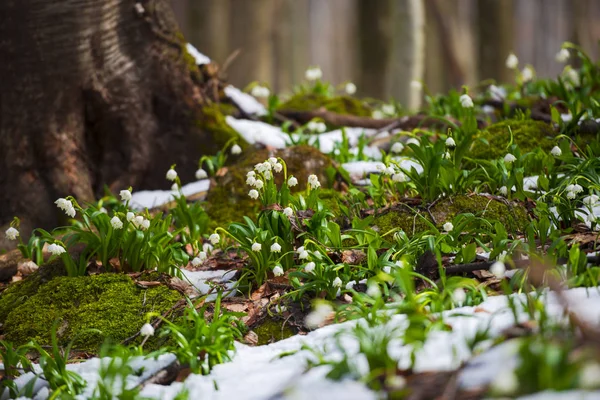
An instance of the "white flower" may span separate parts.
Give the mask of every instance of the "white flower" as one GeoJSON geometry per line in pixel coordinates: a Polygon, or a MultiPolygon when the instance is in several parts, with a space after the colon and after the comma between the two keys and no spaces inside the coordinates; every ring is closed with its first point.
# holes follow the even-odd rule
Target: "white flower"
{"type": "Polygon", "coordinates": [[[277,243],[273,243],[270,248],[271,252],[281,252],[281,245],[277,243]]]}
{"type": "Polygon", "coordinates": [[[309,255],[308,251],[307,251],[303,249],[299,254],[298,258],[301,259],[305,259],[309,257],[309,255]]]}
{"type": "Polygon", "coordinates": [[[375,119],[383,119],[384,117],[384,115],[382,111],[378,110],[374,110],[372,113],[372,118],[375,119]]]}
{"type": "Polygon", "coordinates": [[[461,288],[458,288],[453,291],[452,295],[452,299],[453,303],[459,306],[463,306],[462,305],[465,301],[467,296],[465,290],[461,288]]]}
{"type": "Polygon", "coordinates": [[[305,78],[309,81],[314,81],[322,78],[322,72],[320,68],[318,67],[311,67],[306,70],[305,74],[305,78]]]}
{"type": "Polygon", "coordinates": [[[121,190],[120,193],[121,200],[127,202],[127,201],[131,201],[132,197],[132,193],[128,190],[121,190]]]}
{"type": "Polygon", "coordinates": [[[356,85],[354,83],[350,82],[347,82],[345,86],[345,92],[350,95],[352,95],[356,93],[357,89],[356,85]]]}
{"type": "Polygon", "coordinates": [[[308,184],[312,190],[320,187],[321,185],[316,175],[313,174],[308,177],[308,184]]]}
{"type": "Polygon", "coordinates": [[[251,95],[258,98],[265,98],[269,97],[270,93],[270,91],[267,87],[259,85],[257,85],[253,87],[251,91],[251,95]]]}
{"type": "Polygon", "coordinates": [[[177,177],[177,172],[172,168],[168,170],[166,174],[166,179],[172,181],[174,181],[177,177]]]}
{"type": "Polygon", "coordinates": [[[506,67],[510,69],[516,69],[518,66],[519,61],[517,57],[514,53],[510,53],[507,58],[505,62],[506,67]]]}
{"type": "Polygon", "coordinates": [[[66,215],[67,215],[72,218],[74,218],[76,214],[76,209],[75,211],[74,207],[68,208],[70,209],[65,210],[66,215]]]}
{"type": "Polygon", "coordinates": [[[264,187],[264,183],[263,181],[259,179],[255,179],[252,185],[258,189],[262,189],[264,187]]]}
{"type": "Polygon", "coordinates": [[[348,290],[352,290],[354,287],[356,283],[356,281],[350,281],[346,284],[345,289],[348,290]]]}
{"type": "Polygon", "coordinates": [[[517,160],[515,156],[513,154],[509,153],[507,153],[504,157],[504,162],[508,164],[510,164],[517,160]]]}
{"type": "Polygon", "coordinates": [[[153,336],[155,331],[152,325],[148,323],[145,323],[140,330],[140,335],[144,337],[146,337],[153,336]]]}
{"type": "Polygon", "coordinates": [[[592,207],[596,205],[600,199],[598,195],[592,194],[592,195],[584,197],[582,200],[583,204],[589,207],[592,207]]]}
{"type": "Polygon", "coordinates": [[[446,222],[443,226],[444,231],[449,232],[451,232],[454,228],[453,224],[450,222],[446,222]]]}
{"type": "Polygon", "coordinates": [[[299,254],[303,252],[304,250],[305,252],[305,250],[304,246],[301,246],[297,248],[296,252],[299,254]]]}
{"type": "Polygon", "coordinates": [[[135,218],[135,214],[132,212],[127,212],[126,216],[126,220],[130,222],[135,218]]]}
{"type": "Polygon", "coordinates": [[[390,165],[391,166],[386,167],[383,171],[384,174],[387,175],[392,175],[396,172],[394,167],[390,165]]]}
{"type": "Polygon", "coordinates": [[[277,276],[282,276],[284,273],[284,271],[282,267],[278,265],[273,268],[273,272],[274,276],[279,277],[277,276]]]}
{"type": "Polygon", "coordinates": [[[577,194],[573,191],[568,191],[567,194],[566,198],[571,200],[575,199],[577,196],[577,194]]]}
{"type": "Polygon", "coordinates": [[[257,252],[261,251],[262,245],[260,243],[254,242],[251,247],[251,250],[255,252],[257,252]]]}
{"type": "Polygon", "coordinates": [[[287,183],[288,183],[288,186],[291,187],[296,186],[298,183],[298,181],[296,177],[292,176],[290,176],[287,183]]]}
{"type": "Polygon", "coordinates": [[[395,263],[396,266],[400,268],[404,268],[405,266],[405,264],[403,260],[397,260],[395,263]]]}
{"type": "Polygon", "coordinates": [[[522,71],[522,78],[523,82],[528,82],[532,80],[533,80],[535,72],[533,68],[530,66],[526,66],[522,71]]]}
{"type": "Polygon", "coordinates": [[[174,191],[178,191],[179,187],[177,183],[173,183],[172,187],[171,185],[171,190],[174,191]]]}
{"type": "Polygon", "coordinates": [[[600,387],[600,365],[596,362],[590,362],[585,365],[581,370],[579,376],[579,383],[582,388],[587,389],[596,389],[600,387]]]}
{"type": "Polygon", "coordinates": [[[316,264],[314,262],[310,262],[305,265],[304,270],[307,273],[312,273],[316,267],[316,264]]]}
{"type": "Polygon", "coordinates": [[[212,244],[208,243],[203,243],[202,247],[203,251],[203,252],[208,253],[212,253],[212,252],[214,248],[212,244]]]}
{"type": "Polygon", "coordinates": [[[108,212],[106,208],[104,207],[102,207],[98,210],[102,213],[107,214],[108,212]]]}
{"type": "Polygon", "coordinates": [[[268,161],[270,165],[273,166],[278,163],[278,161],[276,157],[270,157],[269,159],[268,157],[267,163],[268,161]]]}
{"type": "Polygon", "coordinates": [[[384,114],[391,115],[395,114],[395,106],[391,104],[384,104],[381,108],[381,109],[384,114]]]}
{"type": "Polygon", "coordinates": [[[580,83],[580,78],[579,74],[576,70],[569,66],[567,66],[563,71],[563,75],[564,79],[568,81],[573,85],[578,86],[580,83]]]}
{"type": "Polygon", "coordinates": [[[280,173],[283,169],[283,165],[281,163],[277,163],[273,165],[273,169],[275,173],[280,173]]]}
{"type": "Polygon", "coordinates": [[[114,229],[118,230],[123,228],[123,223],[118,216],[113,216],[113,217],[110,221],[111,224],[114,229]]]}
{"type": "Polygon", "coordinates": [[[398,172],[392,176],[392,180],[393,182],[402,183],[407,181],[407,179],[406,175],[402,172],[398,172]]]}
{"type": "Polygon", "coordinates": [[[572,190],[572,191],[576,193],[580,193],[583,192],[583,187],[578,184],[574,184],[572,190]]]}
{"type": "Polygon", "coordinates": [[[60,198],[56,200],[55,203],[59,209],[66,211],[68,209],[73,207],[72,203],[70,201],[63,198],[60,198]]]}
{"type": "Polygon", "coordinates": [[[452,137],[448,137],[445,142],[446,146],[452,148],[456,146],[456,144],[453,138],[452,137]]]}
{"type": "Polygon", "coordinates": [[[517,377],[512,369],[505,369],[500,370],[502,371],[497,375],[491,385],[493,392],[508,395],[512,394],[516,392],[519,386],[518,378],[517,377]]]}
{"type": "Polygon", "coordinates": [[[202,262],[203,261],[199,258],[201,257],[194,257],[196,258],[192,259],[191,263],[194,267],[198,267],[202,262]]]}
{"type": "Polygon", "coordinates": [[[501,261],[496,261],[490,266],[489,271],[490,272],[498,278],[500,279],[504,278],[506,269],[505,264],[501,261]]]}
{"type": "Polygon", "coordinates": [[[142,216],[135,216],[132,221],[132,224],[136,227],[140,227],[144,220],[144,217],[142,216]]]}
{"type": "Polygon", "coordinates": [[[195,172],[195,176],[197,180],[206,179],[208,176],[207,172],[204,169],[200,168],[195,172]]]}
{"type": "Polygon", "coordinates": [[[381,291],[379,285],[375,284],[370,284],[367,289],[366,294],[371,297],[373,298],[377,298],[381,296],[381,291]]]}
{"type": "Polygon", "coordinates": [[[411,138],[406,141],[406,143],[407,145],[412,144],[419,146],[420,145],[420,141],[418,139],[414,138],[411,138]]]}
{"type": "Polygon", "coordinates": [[[293,215],[293,209],[290,207],[286,207],[285,209],[284,207],[283,214],[285,215],[289,218],[291,218],[293,215]]]}
{"type": "Polygon", "coordinates": [[[255,185],[257,180],[256,179],[254,176],[248,176],[246,180],[246,184],[250,186],[254,186],[255,185]]]}
{"type": "Polygon", "coordinates": [[[385,381],[386,388],[387,387],[397,391],[403,389],[406,385],[406,378],[400,375],[394,375],[392,376],[388,376],[385,381]]]}
{"type": "Polygon", "coordinates": [[[209,241],[214,245],[218,244],[220,241],[220,236],[216,233],[214,233],[209,236],[209,241]]]}
{"type": "Polygon", "coordinates": [[[404,146],[403,144],[399,142],[395,142],[391,147],[390,151],[397,154],[402,152],[404,148],[404,146]]]}
{"type": "Polygon", "coordinates": [[[337,277],[333,280],[332,285],[334,287],[340,288],[342,285],[342,280],[338,277],[337,277]]]}
{"type": "Polygon", "coordinates": [[[451,159],[451,155],[450,152],[446,151],[443,156],[444,159],[449,159],[447,160],[451,159]]]}
{"type": "Polygon", "coordinates": [[[305,322],[308,327],[313,329],[318,327],[323,324],[329,315],[333,312],[333,308],[329,304],[325,303],[318,303],[310,313],[306,317],[305,322]]]}
{"type": "Polygon", "coordinates": [[[149,219],[144,219],[141,224],[141,228],[142,230],[146,230],[149,229],[151,222],[149,219]]]}
{"type": "Polygon", "coordinates": [[[327,128],[326,126],[327,125],[322,122],[315,121],[311,121],[307,124],[307,128],[311,131],[314,132],[321,133],[325,132],[327,128]]]}
{"type": "Polygon", "coordinates": [[[497,257],[497,261],[504,262],[508,257],[508,252],[505,250],[504,249],[497,257]]]}
{"type": "Polygon", "coordinates": [[[58,244],[54,243],[48,246],[48,251],[53,255],[60,255],[66,252],[65,248],[58,244]]]}
{"type": "Polygon", "coordinates": [[[253,189],[251,189],[248,194],[252,199],[257,199],[259,196],[259,192],[257,190],[253,189]]]}
{"type": "Polygon", "coordinates": [[[19,235],[19,231],[15,228],[14,227],[10,227],[5,231],[5,235],[8,240],[16,240],[19,235]]]}
{"type": "Polygon", "coordinates": [[[562,48],[556,55],[555,57],[556,61],[560,63],[564,63],[567,62],[570,56],[569,50],[565,48],[562,48]]]}
{"type": "Polygon", "coordinates": [[[231,148],[230,151],[232,155],[238,155],[242,153],[242,149],[238,144],[234,144],[231,148]]]}
{"type": "Polygon", "coordinates": [[[255,177],[256,175],[256,173],[255,172],[251,170],[252,171],[247,172],[247,177],[255,177]]]}
{"type": "Polygon", "coordinates": [[[559,146],[554,146],[551,150],[551,154],[555,157],[560,157],[562,155],[562,151],[559,146]]]}
{"type": "Polygon", "coordinates": [[[472,108],[474,105],[472,98],[467,94],[462,94],[459,99],[462,107],[465,108],[472,108]]]}
{"type": "Polygon", "coordinates": [[[507,196],[508,192],[508,190],[506,186],[503,186],[499,188],[499,193],[504,196],[507,196]]]}

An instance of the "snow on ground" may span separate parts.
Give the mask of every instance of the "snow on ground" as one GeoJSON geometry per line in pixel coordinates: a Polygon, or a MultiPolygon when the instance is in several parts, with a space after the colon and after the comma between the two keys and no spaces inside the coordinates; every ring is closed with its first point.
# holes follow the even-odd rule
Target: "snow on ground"
{"type": "Polygon", "coordinates": [[[186,48],[187,52],[196,60],[196,64],[199,65],[207,64],[211,62],[210,58],[199,52],[192,44],[188,43],[187,42],[186,48]]]}
{"type": "Polygon", "coordinates": [[[244,92],[233,86],[229,85],[224,88],[224,94],[228,97],[243,110],[246,114],[259,116],[263,116],[267,114],[267,111],[263,105],[256,98],[251,95],[244,92]]]}
{"type": "MultiPolygon", "coordinates": [[[[132,193],[132,199],[130,202],[130,206],[135,210],[143,210],[146,208],[150,209],[161,206],[174,200],[174,196],[178,194],[178,191],[168,190],[145,190],[132,193]]],[[[208,191],[210,184],[210,179],[204,179],[197,181],[182,186],[181,190],[184,196],[190,196],[199,193],[208,191]]]]}
{"type": "MultiPolygon", "coordinates": [[[[234,287],[235,283],[232,279],[237,271],[212,270],[206,271],[195,271],[181,270],[184,276],[184,279],[190,283],[201,295],[207,294],[211,288],[211,287],[208,281],[214,281],[221,284],[225,287],[226,290],[230,290],[234,287]]],[[[207,296],[207,301],[212,301],[216,299],[217,295],[215,292],[207,296]]],[[[235,295],[234,291],[229,295],[235,295]]]]}
{"type": "Polygon", "coordinates": [[[235,130],[250,144],[260,144],[276,148],[284,148],[291,143],[291,139],[280,128],[264,122],[241,119],[237,119],[228,115],[226,118],[226,123],[235,130]]]}
{"type": "MultiPolygon", "coordinates": [[[[324,351],[327,359],[339,359],[342,354],[335,346],[335,334],[347,331],[362,320],[321,327],[305,336],[297,335],[270,345],[254,347],[238,344],[237,351],[231,362],[216,366],[208,376],[190,375],[183,383],[177,382],[167,386],[149,384],[143,388],[142,396],[157,399],[171,399],[184,388],[189,392],[190,398],[252,400],[279,398],[304,399],[376,399],[377,395],[361,383],[349,380],[333,382],[325,378],[329,367],[318,367],[307,371],[307,361],[316,359],[310,351],[301,349],[305,345],[324,351]]],[[[423,348],[416,353],[415,372],[455,370],[465,361],[466,365],[459,375],[458,382],[461,388],[466,389],[491,383],[498,375],[500,370],[505,371],[517,365],[515,340],[506,342],[474,357],[466,345],[466,340],[473,337],[477,332],[488,328],[492,337],[500,335],[503,330],[512,326],[514,321],[506,296],[497,296],[489,298],[477,307],[464,307],[442,312],[445,323],[452,327],[452,331],[434,331],[429,334],[423,348]]],[[[600,287],[571,289],[565,292],[566,298],[581,318],[596,325],[600,322],[600,287]]],[[[163,355],[158,360],[134,358],[134,370],[144,367],[142,376],[128,377],[128,384],[134,386],[173,361],[172,355],[163,355]]],[[[98,380],[99,359],[95,358],[80,364],[70,365],[69,369],[81,374],[88,383],[85,393],[80,398],[89,398],[98,380]]],[[[393,340],[388,347],[388,353],[397,360],[400,368],[407,368],[410,363],[411,346],[402,344],[401,339],[393,340]]],[[[598,393],[588,393],[573,391],[559,394],[547,393],[524,397],[528,399],[556,398],[567,399],[598,399],[598,393]]],[[[543,298],[548,314],[555,320],[562,320],[563,309],[555,293],[545,292],[543,298]]],[[[343,335],[340,342],[352,360],[360,364],[361,358],[357,356],[357,343],[353,336],[343,335]]],[[[406,315],[395,315],[388,324],[369,329],[385,329],[396,328],[402,331],[407,327],[406,315]]],[[[31,379],[31,375],[23,375],[18,382],[21,386],[31,379]]],[[[520,323],[528,320],[527,313],[522,309],[519,317],[520,323]]],[[[48,392],[42,393],[37,398],[44,400],[48,392]]],[[[525,295],[515,295],[521,301],[525,301],[525,295]]]]}

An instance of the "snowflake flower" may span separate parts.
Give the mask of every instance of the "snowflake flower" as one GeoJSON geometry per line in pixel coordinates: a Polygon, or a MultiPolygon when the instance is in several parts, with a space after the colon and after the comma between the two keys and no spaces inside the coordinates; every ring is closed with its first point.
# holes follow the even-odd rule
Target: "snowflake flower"
{"type": "MultiPolygon", "coordinates": [[[[259,192],[257,190],[253,189],[251,189],[248,194],[252,199],[258,199],[259,195],[259,192]]],[[[261,182],[260,180],[259,182],[261,182]]]]}
{"type": "Polygon", "coordinates": [[[132,212],[127,212],[126,216],[126,220],[130,222],[135,218],[135,214],[132,212]]]}
{"type": "Polygon", "coordinates": [[[289,187],[293,187],[297,185],[298,183],[298,181],[296,177],[292,176],[290,176],[287,183],[289,187]]]}
{"type": "Polygon", "coordinates": [[[390,151],[397,154],[402,152],[404,148],[404,146],[403,144],[399,142],[395,142],[391,147],[390,151]]]}
{"type": "Polygon", "coordinates": [[[508,192],[508,190],[506,186],[503,186],[499,188],[499,193],[504,196],[507,196],[508,192]]]}
{"type": "Polygon", "coordinates": [[[326,126],[327,125],[322,122],[314,121],[315,120],[308,122],[307,127],[308,129],[313,132],[321,133],[325,132],[327,128],[326,126]]]}
{"type": "Polygon", "coordinates": [[[584,197],[582,200],[583,204],[589,207],[592,207],[596,205],[600,199],[598,195],[592,194],[592,195],[584,197]]]}
{"type": "Polygon", "coordinates": [[[120,193],[121,200],[127,202],[132,200],[132,195],[131,191],[127,190],[121,190],[120,193]]]}
{"type": "Polygon", "coordinates": [[[250,186],[254,186],[256,182],[256,178],[253,176],[248,176],[246,180],[246,184],[250,186]]]}
{"type": "Polygon", "coordinates": [[[198,267],[202,262],[202,260],[198,257],[194,257],[196,258],[192,259],[191,263],[194,267],[198,267]]]}
{"type": "Polygon", "coordinates": [[[214,245],[218,244],[220,241],[220,236],[216,233],[214,233],[209,236],[209,241],[214,245]]]}
{"type": "Polygon", "coordinates": [[[472,108],[474,105],[472,98],[467,94],[462,94],[459,99],[462,107],[465,108],[472,108]]]}
{"type": "Polygon", "coordinates": [[[65,212],[65,214],[73,218],[75,217],[76,212],[73,205],[71,201],[63,198],[60,198],[55,201],[55,203],[58,207],[59,208],[65,212]]]}
{"type": "Polygon", "coordinates": [[[446,146],[452,148],[456,146],[456,144],[453,138],[452,137],[448,137],[445,142],[446,146]]]}
{"type": "Polygon", "coordinates": [[[535,73],[534,69],[530,66],[526,66],[522,71],[521,73],[523,82],[528,82],[533,80],[535,73]]]}
{"type": "Polygon", "coordinates": [[[452,299],[453,303],[461,307],[466,300],[466,294],[465,290],[461,288],[458,288],[453,291],[452,295],[452,299]]]}
{"type": "Polygon", "coordinates": [[[262,245],[260,243],[254,242],[251,247],[251,250],[255,252],[257,252],[261,251],[262,247],[262,245]]]}
{"type": "Polygon", "coordinates": [[[412,144],[419,146],[420,145],[420,141],[418,139],[414,138],[411,138],[406,141],[406,143],[407,145],[412,144]]]}
{"type": "Polygon", "coordinates": [[[264,187],[264,183],[263,181],[259,179],[255,179],[253,183],[253,186],[258,189],[262,189],[264,187]]]}
{"type": "Polygon", "coordinates": [[[285,209],[284,207],[283,214],[285,215],[289,218],[291,218],[293,215],[293,209],[290,207],[286,207],[285,209]]]}
{"type": "Polygon", "coordinates": [[[143,219],[142,223],[141,224],[141,228],[142,230],[146,230],[149,229],[151,222],[149,219],[143,219]]]}
{"type": "Polygon", "coordinates": [[[251,91],[251,95],[258,98],[268,98],[270,94],[270,91],[266,86],[257,85],[253,87],[251,91]]]}
{"type": "Polygon", "coordinates": [[[5,231],[5,235],[8,240],[16,240],[19,235],[19,231],[15,228],[14,227],[10,227],[5,231]]]}
{"type": "Polygon", "coordinates": [[[516,69],[518,66],[519,61],[517,57],[514,53],[510,53],[507,58],[505,62],[506,67],[510,69],[516,69]]]}
{"type": "Polygon", "coordinates": [[[396,110],[394,105],[392,104],[384,104],[381,108],[381,109],[384,114],[391,115],[395,114],[396,110]]]}
{"type": "Polygon", "coordinates": [[[172,181],[174,181],[177,177],[177,172],[172,168],[168,170],[166,174],[166,179],[172,181]]]}
{"type": "Polygon", "coordinates": [[[48,246],[48,251],[53,255],[60,255],[66,252],[65,248],[59,244],[53,243],[48,246]]]}
{"type": "Polygon", "coordinates": [[[332,285],[334,287],[340,288],[342,285],[342,280],[338,277],[337,277],[333,280],[332,285]]]}
{"type": "Polygon", "coordinates": [[[238,155],[242,153],[242,149],[238,144],[234,144],[231,148],[230,151],[232,155],[238,155]]]}
{"type": "Polygon", "coordinates": [[[331,313],[333,313],[333,309],[331,305],[325,303],[319,302],[314,308],[306,317],[305,322],[308,327],[312,329],[317,328],[324,323],[331,313]]]}
{"type": "Polygon", "coordinates": [[[314,262],[310,262],[305,265],[304,270],[307,273],[313,273],[314,269],[316,268],[316,264],[314,262]]]}
{"type": "Polygon", "coordinates": [[[199,180],[206,179],[208,176],[207,172],[204,169],[200,168],[195,172],[195,176],[197,180],[199,180]]]}
{"type": "Polygon", "coordinates": [[[301,259],[306,259],[310,256],[309,255],[308,251],[307,251],[303,249],[299,254],[298,258],[301,259]]]}
{"type": "Polygon", "coordinates": [[[123,223],[118,216],[114,216],[110,221],[111,225],[112,225],[113,229],[118,230],[123,228],[123,223]]]}
{"type": "Polygon", "coordinates": [[[379,285],[375,284],[370,284],[367,289],[366,292],[367,295],[373,298],[377,298],[381,297],[381,291],[379,285]]]}
{"type": "Polygon", "coordinates": [[[322,78],[322,73],[321,69],[317,66],[313,67],[311,67],[306,70],[305,74],[305,78],[309,81],[313,81],[318,80],[322,78]]]}
{"type": "Polygon", "coordinates": [[[570,56],[569,50],[565,48],[562,48],[556,55],[555,57],[556,61],[560,63],[564,63],[567,62],[570,56]]]}
{"type": "Polygon", "coordinates": [[[450,222],[446,222],[443,226],[444,231],[449,232],[451,232],[454,228],[453,224],[450,222]]]}
{"type": "Polygon", "coordinates": [[[346,284],[345,289],[348,290],[352,290],[354,287],[356,283],[356,281],[350,281],[346,284]]]}
{"type": "Polygon", "coordinates": [[[559,146],[554,146],[551,150],[551,154],[555,157],[560,157],[562,155],[562,151],[559,146]]]}
{"type": "Polygon", "coordinates": [[[283,169],[283,165],[280,163],[275,163],[277,164],[273,165],[273,169],[275,173],[280,173],[283,169]]]}
{"type": "Polygon", "coordinates": [[[275,277],[282,276],[284,274],[284,270],[283,269],[281,266],[278,265],[274,267],[273,270],[272,270],[275,277]]]}
{"type": "Polygon", "coordinates": [[[450,152],[446,151],[443,156],[444,159],[448,159],[449,161],[451,159],[451,155],[450,152]]]}
{"type": "Polygon", "coordinates": [[[321,185],[319,181],[317,176],[313,174],[311,174],[308,178],[308,184],[312,190],[320,187],[321,185]]]}
{"type": "Polygon", "coordinates": [[[506,268],[504,263],[500,261],[496,261],[490,266],[489,271],[490,272],[495,276],[500,279],[504,278],[505,274],[506,268]]]}
{"type": "Polygon", "coordinates": [[[402,183],[407,181],[407,179],[406,175],[402,172],[398,172],[392,176],[392,181],[398,183],[402,183]]]}
{"type": "Polygon", "coordinates": [[[281,252],[281,245],[277,243],[273,243],[270,248],[271,252],[275,252],[276,253],[281,252]]]}
{"type": "Polygon", "coordinates": [[[347,82],[345,86],[345,92],[349,95],[353,95],[356,93],[357,89],[356,85],[354,83],[350,82],[347,82]]]}
{"type": "Polygon", "coordinates": [[[568,191],[567,194],[566,198],[571,200],[575,199],[577,196],[577,194],[573,191],[568,191]]]}
{"type": "Polygon", "coordinates": [[[509,153],[507,153],[504,157],[504,161],[506,164],[510,164],[516,161],[517,160],[515,156],[513,154],[509,153]]]}
{"type": "Polygon", "coordinates": [[[148,323],[145,323],[140,330],[140,335],[144,337],[154,336],[155,331],[152,325],[148,323]]]}

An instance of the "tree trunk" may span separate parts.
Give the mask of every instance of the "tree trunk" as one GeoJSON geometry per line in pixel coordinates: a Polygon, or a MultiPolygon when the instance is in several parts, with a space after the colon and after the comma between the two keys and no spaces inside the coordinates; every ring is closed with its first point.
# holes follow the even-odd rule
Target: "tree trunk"
{"type": "Polygon", "coordinates": [[[202,76],[185,51],[185,44],[176,24],[168,0],[114,0],[92,1],[2,0],[0,4],[0,15],[4,16],[0,25],[0,193],[0,225],[7,223],[16,215],[24,219],[23,234],[33,227],[52,227],[63,221],[52,201],[72,194],[80,201],[90,201],[102,193],[105,183],[114,191],[132,186],[134,190],[168,188],[165,172],[173,162],[183,180],[191,180],[199,157],[204,153],[215,153],[226,138],[213,137],[201,128],[203,121],[202,109],[207,101],[201,87],[202,76]]]}

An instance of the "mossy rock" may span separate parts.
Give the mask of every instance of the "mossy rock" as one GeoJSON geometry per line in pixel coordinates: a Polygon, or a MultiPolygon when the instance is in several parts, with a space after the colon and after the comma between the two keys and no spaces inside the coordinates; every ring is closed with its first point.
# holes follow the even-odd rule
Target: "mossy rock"
{"type": "Polygon", "coordinates": [[[258,340],[257,345],[264,345],[276,342],[293,336],[296,333],[282,320],[274,320],[266,318],[252,329],[258,336],[258,340]]]}
{"type": "Polygon", "coordinates": [[[518,145],[522,153],[529,152],[539,147],[543,150],[550,151],[555,144],[555,139],[556,133],[552,126],[542,121],[530,120],[507,120],[491,125],[480,133],[478,138],[486,139],[489,145],[477,140],[474,143],[469,156],[473,158],[486,159],[496,159],[504,156],[511,137],[509,129],[512,130],[514,143],[518,145]]]}
{"type": "MultiPolygon", "coordinates": [[[[523,205],[515,202],[506,202],[481,195],[461,195],[450,198],[446,198],[439,201],[429,210],[434,217],[440,230],[444,223],[450,221],[458,214],[471,213],[476,216],[501,222],[509,233],[523,232],[529,221],[527,211],[523,205]]],[[[383,235],[395,229],[400,229],[406,232],[409,236],[426,231],[429,227],[426,221],[433,222],[428,212],[421,208],[412,208],[402,203],[400,203],[375,215],[373,224],[379,231],[383,235]]]]}
{"type": "MultiPolygon", "coordinates": [[[[288,174],[295,176],[298,180],[299,184],[291,189],[295,192],[306,190],[308,176],[316,173],[324,189],[332,184],[326,174],[325,170],[333,165],[331,159],[312,146],[300,145],[272,151],[265,149],[254,151],[246,151],[237,163],[229,167],[226,174],[215,178],[215,184],[211,185],[207,197],[206,210],[211,219],[211,223],[213,227],[221,226],[226,227],[230,222],[241,221],[245,215],[251,218],[260,210],[261,204],[258,200],[249,199],[248,193],[251,188],[246,183],[246,175],[248,171],[253,170],[255,164],[263,162],[270,157],[280,157],[286,162],[288,174]]],[[[275,174],[275,182],[280,185],[283,179],[283,173],[275,174]]]]}
{"type": "MultiPolygon", "coordinates": [[[[105,273],[99,275],[76,277],[57,276],[47,282],[37,274],[7,289],[0,297],[0,308],[2,327],[6,340],[16,345],[21,345],[33,339],[41,345],[50,345],[51,332],[54,322],[58,321],[58,340],[63,344],[73,341],[73,349],[95,352],[106,339],[119,342],[135,334],[146,321],[146,312],[156,312],[162,314],[168,311],[182,298],[181,294],[162,285],[145,289],[138,287],[129,276],[121,274],[105,273]]],[[[152,348],[154,343],[151,339],[145,347],[152,348]]]]}
{"type": "Polygon", "coordinates": [[[341,114],[346,114],[358,116],[371,116],[372,110],[359,100],[350,96],[340,96],[330,97],[313,93],[299,94],[295,95],[287,101],[282,104],[278,107],[279,110],[294,111],[310,111],[324,108],[329,111],[341,114]]]}

